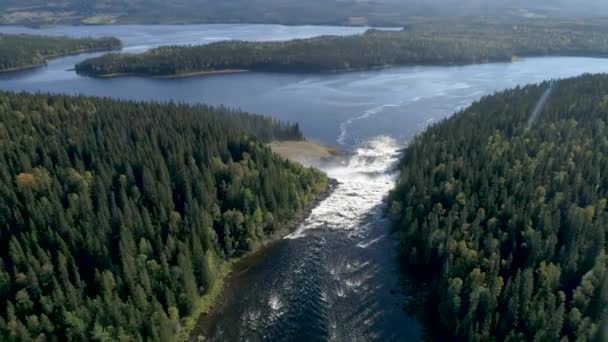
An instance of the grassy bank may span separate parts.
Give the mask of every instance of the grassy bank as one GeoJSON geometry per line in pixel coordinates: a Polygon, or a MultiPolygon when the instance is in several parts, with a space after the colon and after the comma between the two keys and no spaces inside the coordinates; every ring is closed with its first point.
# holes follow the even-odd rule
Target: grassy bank
{"type": "Polygon", "coordinates": [[[227,277],[231,272],[235,264],[241,260],[241,258],[235,258],[224,262],[220,266],[217,273],[217,278],[213,285],[207,293],[199,298],[194,305],[194,309],[192,315],[184,318],[181,321],[182,329],[179,334],[177,340],[180,341],[184,341],[188,339],[190,334],[195,327],[199,319],[203,315],[209,315],[220,297],[225,286],[227,277]]]}
{"type": "Polygon", "coordinates": [[[320,162],[323,162],[328,160],[335,156],[337,151],[336,148],[316,142],[308,141],[277,141],[269,144],[272,150],[283,157],[306,165],[316,165],[320,162]]]}

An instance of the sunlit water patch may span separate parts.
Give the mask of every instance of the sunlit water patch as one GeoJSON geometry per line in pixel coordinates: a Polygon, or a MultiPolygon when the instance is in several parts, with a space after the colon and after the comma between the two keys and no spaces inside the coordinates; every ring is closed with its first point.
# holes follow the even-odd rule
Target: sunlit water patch
{"type": "Polygon", "coordinates": [[[381,215],[379,204],[394,185],[395,178],[394,165],[398,161],[400,145],[393,138],[382,136],[372,139],[356,148],[353,155],[348,162],[343,165],[330,167],[325,170],[329,177],[338,180],[339,184],[332,194],[315,208],[307,220],[294,232],[285,238],[292,239],[304,237],[310,231],[315,229],[336,230],[344,230],[350,235],[354,234],[361,237],[367,227],[361,222],[369,216],[381,215]]]}

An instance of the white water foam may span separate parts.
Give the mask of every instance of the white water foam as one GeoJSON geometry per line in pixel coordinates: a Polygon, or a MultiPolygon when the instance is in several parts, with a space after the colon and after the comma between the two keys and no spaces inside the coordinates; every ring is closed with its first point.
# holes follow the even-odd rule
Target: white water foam
{"type": "Polygon", "coordinates": [[[381,239],[385,237],[384,233],[383,235],[380,236],[369,241],[363,241],[357,244],[357,247],[362,248],[366,248],[373,244],[377,242],[381,239]]]}
{"type": "Polygon", "coordinates": [[[312,229],[342,230],[354,235],[359,236],[364,233],[365,227],[359,223],[369,214],[381,216],[382,212],[379,207],[385,197],[394,185],[396,174],[393,170],[398,160],[400,145],[392,138],[385,136],[378,136],[355,149],[355,153],[345,165],[325,169],[330,178],[338,179],[339,184],[331,195],[317,206],[303,224],[294,232],[285,237],[291,239],[303,237],[312,229]]]}
{"type": "Polygon", "coordinates": [[[280,298],[277,294],[272,294],[270,297],[269,301],[269,305],[273,311],[277,311],[281,309],[283,306],[283,304],[280,298]]]}
{"type": "Polygon", "coordinates": [[[268,305],[271,310],[268,318],[270,322],[274,322],[280,317],[288,311],[281,296],[277,293],[272,293],[268,300],[268,305]]]}
{"type": "Polygon", "coordinates": [[[373,108],[366,111],[362,115],[350,118],[344,122],[340,124],[340,134],[338,138],[337,137],[337,142],[341,145],[345,145],[348,132],[348,127],[355,121],[365,119],[381,113],[384,109],[394,107],[399,107],[401,104],[385,104],[373,108]]]}
{"type": "Polygon", "coordinates": [[[241,322],[244,326],[253,331],[258,331],[259,327],[260,319],[261,315],[261,311],[256,309],[254,309],[250,311],[246,311],[243,315],[241,322]]]}

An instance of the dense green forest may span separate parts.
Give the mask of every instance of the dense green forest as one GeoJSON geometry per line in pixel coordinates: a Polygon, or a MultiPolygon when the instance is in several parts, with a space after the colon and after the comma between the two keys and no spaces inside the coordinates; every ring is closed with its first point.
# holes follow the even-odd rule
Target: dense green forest
{"type": "Polygon", "coordinates": [[[430,285],[428,311],[437,340],[506,341],[605,341],[608,315],[608,258],[606,254],[608,226],[608,75],[587,76],[509,90],[482,99],[467,109],[432,127],[412,141],[404,153],[397,187],[390,195],[390,215],[400,230],[403,249],[402,260],[408,271],[430,285]],[[535,108],[542,97],[547,97],[546,105],[537,112],[535,108]]]}
{"type": "Polygon", "coordinates": [[[263,141],[303,138],[297,126],[222,108],[118,101],[98,98],[0,93],[0,316],[0,341],[110,341],[173,340],[180,329],[180,318],[190,314],[197,299],[213,286],[219,266],[229,258],[253,249],[266,238],[279,233],[282,226],[304,207],[314,202],[327,185],[326,176],[318,171],[292,163],[272,153],[263,141]]]}
{"type": "Polygon", "coordinates": [[[20,34],[14,35],[0,34],[0,72],[15,69],[40,65],[45,64],[49,58],[58,57],[83,52],[100,51],[120,49],[123,45],[118,39],[109,37],[96,39],[90,38],[83,38],[79,39],[64,37],[59,37],[43,36],[20,34]]]}
{"type": "Polygon", "coordinates": [[[233,41],[219,42],[207,45],[179,47],[160,47],[141,54],[110,54],[84,61],[76,66],[77,72],[88,75],[113,75],[128,74],[162,76],[221,70],[236,70],[296,72],[343,71],[400,65],[449,64],[464,64],[494,61],[511,61],[514,56],[536,56],[557,55],[580,56],[608,56],[608,26],[586,24],[554,24],[550,21],[537,23],[528,22],[517,24],[501,24],[442,22],[414,25],[401,31],[368,30],[365,34],[343,37],[328,36],[283,42],[255,42],[233,41]]]}

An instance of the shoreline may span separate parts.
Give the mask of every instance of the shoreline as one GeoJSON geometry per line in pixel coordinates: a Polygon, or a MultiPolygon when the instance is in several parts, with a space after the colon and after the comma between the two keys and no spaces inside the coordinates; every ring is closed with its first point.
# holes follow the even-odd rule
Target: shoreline
{"type": "Polygon", "coordinates": [[[40,67],[44,67],[48,65],[49,60],[78,55],[86,53],[102,52],[106,52],[116,51],[123,48],[121,47],[119,48],[115,48],[107,49],[103,48],[83,49],[71,52],[64,54],[56,54],[44,56],[42,57],[45,59],[44,62],[36,64],[32,64],[24,66],[15,67],[7,69],[0,69],[0,73],[6,73],[29,70],[40,67]]]}
{"type": "Polygon", "coordinates": [[[37,68],[46,66],[48,64],[45,62],[37,64],[32,64],[24,66],[17,67],[6,69],[0,69],[0,74],[5,73],[16,72],[20,71],[24,71],[37,68]]]}
{"type": "Polygon", "coordinates": [[[115,73],[99,75],[88,74],[84,73],[78,75],[103,79],[107,78],[134,77],[138,77],[156,79],[175,79],[213,75],[222,75],[242,73],[269,73],[280,74],[303,75],[312,75],[343,74],[372,71],[379,71],[405,67],[460,67],[476,65],[495,64],[510,64],[524,61],[528,59],[541,58],[587,58],[608,59],[608,55],[596,54],[543,54],[539,55],[515,55],[502,59],[490,59],[470,62],[418,63],[391,64],[387,65],[358,68],[324,70],[304,71],[296,69],[292,70],[251,69],[228,69],[190,72],[171,75],[153,75],[138,73],[115,73]]]}
{"type": "Polygon", "coordinates": [[[200,76],[215,75],[225,74],[244,73],[251,72],[250,70],[242,69],[224,69],[222,70],[199,71],[193,72],[183,73],[168,75],[151,75],[136,73],[116,73],[97,75],[89,75],[85,73],[81,74],[76,71],[77,74],[90,77],[97,78],[105,79],[125,77],[139,77],[157,79],[174,79],[194,77],[200,76]]]}
{"type": "Polygon", "coordinates": [[[293,231],[309,217],[313,209],[330,196],[339,184],[338,181],[332,178],[328,178],[326,189],[320,193],[315,200],[310,203],[304,208],[291,220],[283,225],[279,231],[273,235],[261,241],[259,246],[254,250],[237,257],[228,260],[221,264],[218,274],[218,278],[210,291],[199,299],[193,314],[183,319],[183,328],[178,334],[178,341],[197,341],[201,337],[204,339],[207,332],[206,326],[210,316],[214,311],[221,308],[221,298],[225,295],[226,289],[232,285],[232,279],[238,269],[250,261],[259,257],[272,246],[281,241],[286,236],[293,231]]]}
{"type": "Polygon", "coordinates": [[[158,79],[167,79],[186,78],[191,77],[211,75],[218,74],[222,74],[245,73],[251,71],[244,69],[225,69],[223,70],[202,71],[194,72],[184,73],[172,75],[160,76],[150,76],[158,79]]]}
{"type": "MultiPolygon", "coordinates": [[[[242,73],[257,73],[296,74],[310,75],[323,74],[337,74],[388,70],[393,68],[425,66],[446,67],[474,65],[479,65],[497,63],[512,63],[522,61],[527,57],[519,56],[513,56],[510,58],[491,60],[486,60],[470,62],[423,63],[416,63],[394,64],[357,68],[322,70],[304,71],[296,69],[290,70],[254,69],[229,69],[198,71],[166,75],[154,75],[142,73],[120,72],[100,75],[75,72],[80,75],[95,78],[106,79],[126,77],[137,77],[157,79],[175,79],[214,75],[222,75],[242,73]]],[[[551,56],[532,56],[532,58],[539,57],[553,57],[551,56]]],[[[569,57],[567,56],[555,56],[558,57],[569,57]]]]}

